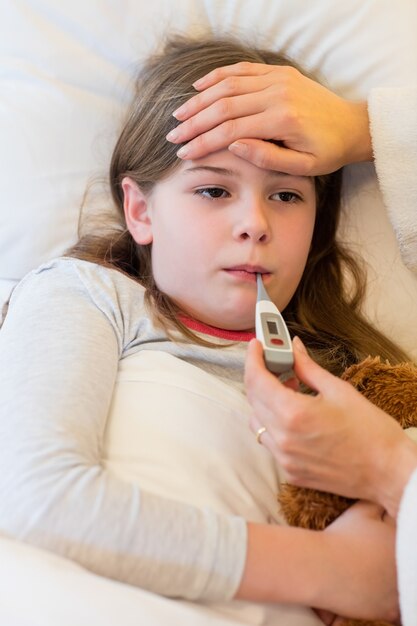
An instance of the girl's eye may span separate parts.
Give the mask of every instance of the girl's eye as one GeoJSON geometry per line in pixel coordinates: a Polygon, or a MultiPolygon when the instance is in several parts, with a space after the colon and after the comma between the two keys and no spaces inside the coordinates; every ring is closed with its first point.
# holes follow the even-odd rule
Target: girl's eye
{"type": "Polygon", "coordinates": [[[300,200],[301,200],[301,196],[293,192],[287,191],[283,191],[273,194],[273,198],[275,195],[279,201],[287,203],[294,203],[300,200]]]}
{"type": "Polygon", "coordinates": [[[195,192],[196,194],[209,199],[221,199],[229,197],[229,193],[223,189],[219,187],[208,187],[204,188],[198,189],[195,192]]]}

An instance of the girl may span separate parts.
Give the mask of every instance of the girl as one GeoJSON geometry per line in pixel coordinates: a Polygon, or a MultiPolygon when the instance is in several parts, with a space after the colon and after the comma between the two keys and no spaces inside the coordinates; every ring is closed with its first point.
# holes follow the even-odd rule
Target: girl
{"type": "MultiPolygon", "coordinates": [[[[202,157],[209,151],[226,147],[243,158],[270,168],[295,173],[325,173],[351,162],[375,159],[375,165],[404,264],[416,272],[417,235],[414,223],[417,189],[414,183],[416,173],[417,87],[378,88],[370,91],[368,102],[348,102],[298,73],[257,63],[246,67],[239,64],[216,69],[195,83],[200,92],[174,114],[184,122],[176,131],[175,141],[188,141],[184,158],[202,157]],[[258,140],[266,135],[280,141],[280,146],[258,140]]],[[[247,352],[246,387],[254,412],[251,425],[255,432],[263,425],[262,441],[283,468],[288,468],[286,479],[290,482],[380,503],[397,522],[396,554],[402,624],[416,625],[417,607],[417,553],[413,539],[417,520],[417,429],[402,430],[394,420],[377,409],[351,388],[324,371],[303,351],[297,351],[296,376],[320,394],[319,403],[314,397],[292,393],[266,371],[260,346],[253,342],[247,352]]]]}
{"type": "Polygon", "coordinates": [[[212,613],[234,616],[238,623],[302,625],[317,624],[319,619],[302,604],[360,617],[396,617],[393,526],[381,519],[380,509],[359,503],[321,534],[282,526],[274,498],[280,482],[276,465],[247,427],[250,410],[243,392],[243,367],[247,343],[253,336],[256,294],[255,273],[260,272],[271,297],[284,314],[292,333],[300,335],[316,357],[331,373],[340,374],[345,367],[371,353],[397,362],[406,356],[365,321],[359,312],[364,283],[354,259],[335,240],[340,204],[340,172],[324,177],[302,177],[260,168],[224,150],[190,162],[181,162],[165,136],[177,125],[172,113],[189,98],[191,83],[219,65],[241,62],[283,65],[289,61],[278,54],[246,47],[234,41],[211,39],[197,41],[177,39],[168,43],[161,54],[150,58],[139,77],[137,95],[114,151],[110,169],[110,185],[117,212],[116,225],[104,222],[102,232],[87,233],[67,255],[35,270],[15,289],[0,337],[1,403],[0,531],[67,556],[96,572],[158,593],[208,604],[212,613]],[[119,445],[121,436],[130,452],[121,456],[119,445]],[[134,381],[134,396],[126,396],[125,388],[134,381]],[[240,605],[231,598],[252,602],[240,605]]]}

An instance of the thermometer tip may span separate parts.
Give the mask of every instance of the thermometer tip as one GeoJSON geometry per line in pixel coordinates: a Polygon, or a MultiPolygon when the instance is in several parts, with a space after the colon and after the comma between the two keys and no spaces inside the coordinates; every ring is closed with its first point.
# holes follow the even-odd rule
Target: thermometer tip
{"type": "Polygon", "coordinates": [[[257,273],[257,297],[258,301],[263,300],[269,300],[269,297],[265,289],[261,273],[257,273]]]}

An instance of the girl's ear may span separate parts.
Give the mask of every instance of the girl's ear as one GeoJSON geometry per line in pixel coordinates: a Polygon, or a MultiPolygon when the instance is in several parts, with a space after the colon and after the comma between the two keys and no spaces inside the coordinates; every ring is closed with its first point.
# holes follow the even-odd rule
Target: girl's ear
{"type": "Polygon", "coordinates": [[[143,245],[150,244],[153,239],[149,207],[149,199],[135,182],[129,176],[122,179],[122,187],[124,195],[124,210],[127,227],[136,243],[143,245]]]}

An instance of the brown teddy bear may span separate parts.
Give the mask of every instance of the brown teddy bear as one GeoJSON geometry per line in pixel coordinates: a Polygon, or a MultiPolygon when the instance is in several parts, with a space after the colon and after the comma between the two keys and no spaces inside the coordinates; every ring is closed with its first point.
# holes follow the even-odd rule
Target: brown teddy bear
{"type": "MultiPolygon", "coordinates": [[[[408,363],[391,365],[387,362],[382,362],[378,357],[374,358],[369,357],[362,362],[347,369],[341,378],[348,381],[369,400],[389,414],[398,421],[403,428],[417,426],[417,367],[408,363]]],[[[324,529],[352,504],[355,500],[320,491],[284,484],[281,488],[278,500],[285,518],[290,525],[311,529],[320,530],[324,529]]],[[[390,626],[387,622],[379,621],[345,619],[342,626],[390,626]]]]}

